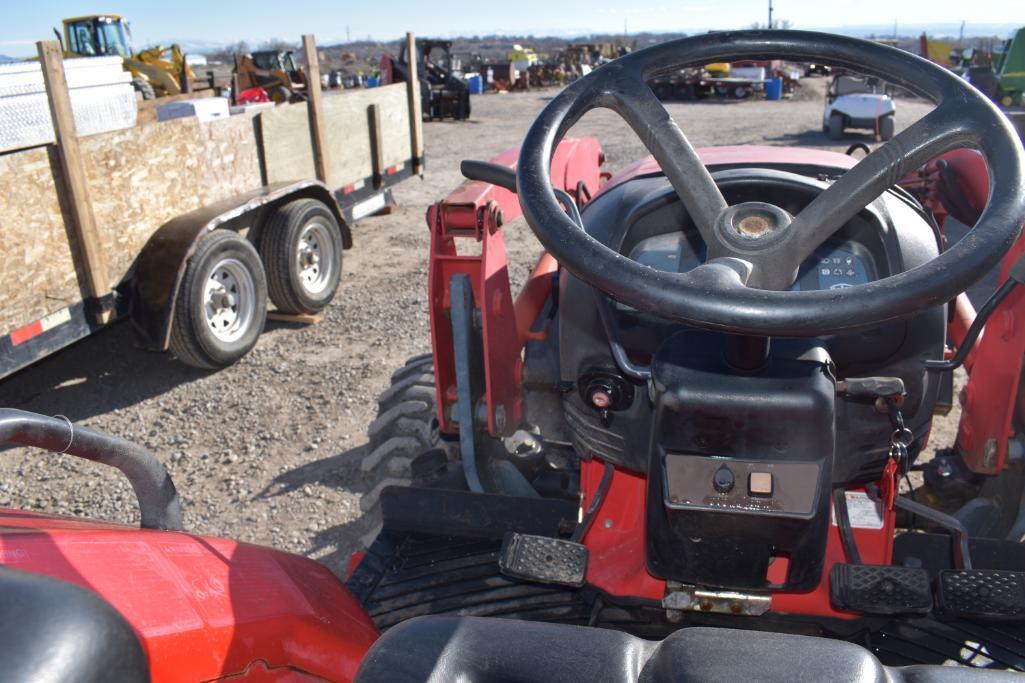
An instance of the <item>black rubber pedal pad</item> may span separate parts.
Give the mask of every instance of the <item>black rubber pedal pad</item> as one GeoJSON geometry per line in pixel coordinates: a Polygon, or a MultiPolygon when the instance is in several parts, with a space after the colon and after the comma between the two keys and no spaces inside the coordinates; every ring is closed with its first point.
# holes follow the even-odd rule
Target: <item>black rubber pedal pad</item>
{"type": "Polygon", "coordinates": [[[1008,620],[1025,620],[1025,572],[994,570],[952,570],[942,570],[937,577],[937,590],[938,606],[944,614],[969,619],[1008,620]]]}
{"type": "Polygon", "coordinates": [[[588,550],[583,544],[549,537],[509,532],[504,536],[502,548],[499,559],[499,569],[503,575],[541,583],[579,587],[584,585],[589,555],[588,550]]]}
{"type": "Polygon", "coordinates": [[[883,565],[837,564],[832,567],[830,578],[831,598],[834,608],[878,615],[907,614],[926,614],[932,609],[933,599],[928,573],[923,568],[883,565]]]}

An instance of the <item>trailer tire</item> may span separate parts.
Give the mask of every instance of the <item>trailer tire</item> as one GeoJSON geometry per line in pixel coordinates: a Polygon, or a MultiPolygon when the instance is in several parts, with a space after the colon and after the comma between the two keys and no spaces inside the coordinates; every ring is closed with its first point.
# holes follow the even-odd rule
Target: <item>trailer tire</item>
{"type": "Polygon", "coordinates": [[[834,140],[842,139],[844,130],[844,119],[842,114],[835,113],[830,116],[829,123],[829,137],[834,140]]]}
{"type": "Polygon", "coordinates": [[[656,97],[661,101],[667,101],[674,98],[674,89],[672,85],[667,83],[655,83],[652,89],[656,97]]]}
{"type": "Polygon", "coordinates": [[[263,228],[259,240],[259,251],[265,268],[270,299],[281,312],[292,314],[315,314],[324,309],[334,297],[339,284],[342,267],[342,242],[341,231],[333,214],[322,202],[312,199],[300,199],[288,203],[275,210],[263,228]]]}
{"type": "Polygon", "coordinates": [[[152,100],[156,98],[155,90],[152,84],[142,77],[134,77],[131,82],[133,89],[141,94],[143,100],[152,100]]]}
{"type": "Polygon", "coordinates": [[[895,121],[893,115],[888,115],[881,118],[879,122],[879,129],[880,139],[883,141],[888,141],[893,137],[895,129],[895,121]]]}
{"type": "Polygon", "coordinates": [[[226,230],[215,230],[203,237],[189,260],[176,298],[170,340],[170,350],[179,360],[193,367],[215,369],[231,365],[252,349],[263,329],[266,318],[267,283],[259,255],[251,244],[237,233],[226,230]]]}
{"type": "Polygon", "coordinates": [[[405,365],[392,374],[390,387],[379,395],[377,417],[368,428],[368,445],[359,467],[368,481],[359,505],[370,530],[364,540],[372,540],[380,526],[379,502],[381,491],[389,485],[422,485],[437,478],[446,470],[448,462],[458,457],[457,448],[441,439],[436,414],[435,376],[432,355],[428,353],[408,359],[405,365]]]}

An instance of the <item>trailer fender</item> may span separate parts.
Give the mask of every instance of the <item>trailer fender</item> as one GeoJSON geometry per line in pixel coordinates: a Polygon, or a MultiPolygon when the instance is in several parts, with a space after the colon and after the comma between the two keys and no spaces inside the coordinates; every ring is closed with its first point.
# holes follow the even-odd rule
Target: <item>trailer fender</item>
{"type": "Polygon", "coordinates": [[[352,235],[336,198],[327,186],[317,181],[301,181],[270,185],[205,206],[172,219],[160,227],[150,238],[138,256],[130,280],[130,316],[139,346],[149,350],[164,351],[168,349],[175,302],[188,260],[204,235],[215,229],[248,230],[247,237],[250,241],[257,239],[264,220],[271,210],[294,199],[311,198],[320,201],[330,208],[341,229],[344,250],[352,247],[352,235]]]}

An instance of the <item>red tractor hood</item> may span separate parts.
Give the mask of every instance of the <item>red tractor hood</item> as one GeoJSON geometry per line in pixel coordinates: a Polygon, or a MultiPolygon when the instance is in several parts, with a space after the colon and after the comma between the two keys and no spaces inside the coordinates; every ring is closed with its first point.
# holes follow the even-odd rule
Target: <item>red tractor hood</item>
{"type": "MultiPolygon", "coordinates": [[[[740,165],[763,166],[797,165],[828,167],[844,171],[854,166],[858,160],[848,155],[832,151],[806,148],[750,145],[741,146],[724,146],[697,148],[696,152],[706,166],[740,165]]],[[[637,177],[661,173],[661,168],[658,163],[652,156],[648,155],[625,168],[610,179],[602,188],[600,194],[614,187],[637,177]]]]}

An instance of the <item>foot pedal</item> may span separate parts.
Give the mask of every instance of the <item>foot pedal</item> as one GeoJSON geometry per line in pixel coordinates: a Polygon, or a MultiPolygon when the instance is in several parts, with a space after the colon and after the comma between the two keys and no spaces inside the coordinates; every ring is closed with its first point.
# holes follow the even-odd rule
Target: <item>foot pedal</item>
{"type": "Polygon", "coordinates": [[[932,606],[932,594],[928,573],[922,568],[882,565],[835,564],[831,571],[831,601],[836,608],[869,614],[884,615],[916,613],[921,614],[928,613],[932,606]]]}
{"type": "Polygon", "coordinates": [[[1025,572],[974,569],[976,570],[944,570],[940,572],[937,581],[938,605],[944,614],[971,619],[1014,620],[1025,620],[1025,572]]]}
{"type": "Polygon", "coordinates": [[[499,569],[503,575],[541,583],[579,587],[584,585],[589,554],[587,547],[580,543],[548,537],[510,532],[505,535],[499,561],[499,569]]]}

